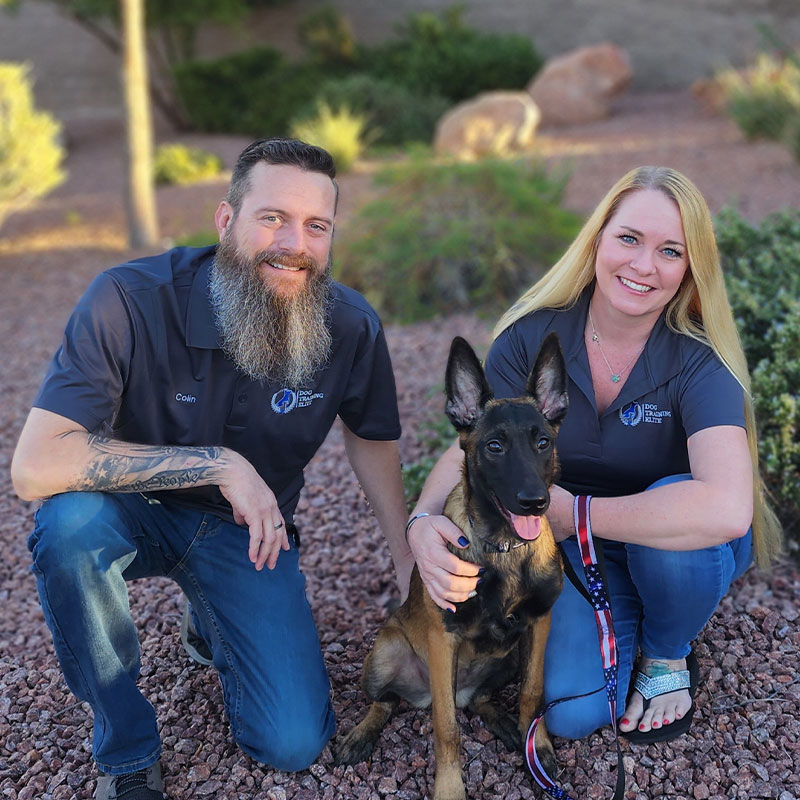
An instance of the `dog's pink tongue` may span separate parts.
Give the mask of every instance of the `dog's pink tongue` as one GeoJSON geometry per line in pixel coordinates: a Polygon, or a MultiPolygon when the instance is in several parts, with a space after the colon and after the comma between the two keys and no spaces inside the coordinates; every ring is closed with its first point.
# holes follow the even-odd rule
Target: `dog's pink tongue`
{"type": "Polygon", "coordinates": [[[541,528],[541,517],[532,515],[528,516],[521,516],[511,513],[511,521],[516,532],[519,537],[526,540],[534,540],[540,534],[541,528]]]}

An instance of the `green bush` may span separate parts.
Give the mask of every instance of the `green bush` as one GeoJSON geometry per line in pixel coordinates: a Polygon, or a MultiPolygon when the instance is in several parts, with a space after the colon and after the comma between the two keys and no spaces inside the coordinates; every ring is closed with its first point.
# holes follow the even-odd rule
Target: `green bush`
{"type": "Polygon", "coordinates": [[[409,164],[382,172],[377,178],[386,188],[381,196],[361,209],[347,226],[350,233],[337,244],[335,267],[339,279],[363,292],[386,318],[399,321],[413,321],[459,311],[483,310],[494,315],[502,311],[558,257],[579,228],[578,216],[561,208],[564,180],[550,178],[538,163],[486,161],[472,164],[439,165],[416,159],[409,164]]]}
{"type": "Polygon", "coordinates": [[[408,512],[415,506],[428,475],[438,459],[453,442],[456,436],[453,426],[443,414],[437,414],[419,427],[417,434],[417,442],[424,453],[419,458],[402,465],[402,476],[408,512]]]}
{"type": "MultiPolygon", "coordinates": [[[[341,78],[328,80],[320,87],[318,95],[335,110],[345,106],[355,113],[365,115],[368,121],[368,131],[373,144],[400,145],[413,142],[430,143],[438,120],[450,106],[450,102],[439,95],[418,95],[408,87],[364,73],[357,73],[341,78]]],[[[310,116],[311,112],[307,110],[300,114],[300,119],[310,116]]]]}
{"type": "Polygon", "coordinates": [[[60,141],[61,126],[50,114],[35,110],[28,65],[0,61],[0,226],[10,213],[18,211],[49,192],[63,182],[65,175],[61,167],[65,153],[60,141]]]}
{"type": "Polygon", "coordinates": [[[768,217],[758,226],[751,225],[731,210],[725,210],[717,219],[716,230],[729,295],[752,376],[752,387],[759,439],[759,449],[766,486],[787,533],[800,543],[800,212],[786,212],[768,217]]]}
{"type": "Polygon", "coordinates": [[[800,214],[787,212],[770,216],[758,227],[753,226],[729,208],[718,215],[715,228],[729,295],[749,365],[752,370],[762,359],[770,356],[771,348],[768,341],[768,333],[773,324],[786,318],[790,307],[800,296],[800,214]]]}
{"type": "Polygon", "coordinates": [[[418,94],[440,95],[455,103],[487,90],[524,88],[543,63],[527,35],[482,32],[463,23],[461,6],[453,6],[440,16],[427,12],[410,15],[406,24],[398,29],[398,37],[376,47],[361,49],[357,60],[361,70],[408,87],[418,94]]]}
{"type": "Polygon", "coordinates": [[[312,61],[323,64],[340,63],[351,64],[355,58],[356,44],[350,24],[336,7],[327,4],[309,11],[297,26],[298,37],[312,61]]]}
{"type": "Polygon", "coordinates": [[[259,47],[214,60],[186,62],[175,69],[175,75],[180,99],[191,125],[199,131],[237,133],[258,137],[280,136],[288,134],[291,120],[315,98],[320,84],[330,76],[330,72],[310,63],[298,64],[288,63],[278,51],[267,47],[259,47]]]}
{"type": "Polygon", "coordinates": [[[159,146],[156,151],[154,161],[154,176],[156,183],[185,185],[210,179],[219,175],[223,166],[221,159],[216,155],[197,148],[177,143],[171,143],[159,146]]]}
{"type": "Polygon", "coordinates": [[[790,304],[786,318],[770,327],[768,342],[771,351],[770,357],[762,359],[753,371],[752,384],[760,438],[759,448],[765,483],[787,534],[800,544],[800,299],[790,304]]]}
{"type": "Polygon", "coordinates": [[[333,156],[338,171],[344,172],[358,159],[364,149],[366,120],[364,116],[351,113],[349,109],[344,106],[334,112],[326,103],[322,102],[317,106],[317,116],[291,124],[290,132],[293,137],[323,148],[333,156]]]}
{"type": "Polygon", "coordinates": [[[785,142],[788,136],[794,136],[800,125],[800,65],[793,59],[778,60],[768,55],[761,55],[754,66],[742,73],[731,70],[721,73],[717,79],[723,89],[728,113],[748,138],[752,139],[762,137],[785,142]]]}

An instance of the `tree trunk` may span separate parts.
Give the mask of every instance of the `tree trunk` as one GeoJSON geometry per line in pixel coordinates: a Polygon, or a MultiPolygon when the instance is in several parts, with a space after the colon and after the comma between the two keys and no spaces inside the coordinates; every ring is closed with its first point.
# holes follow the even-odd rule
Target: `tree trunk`
{"type": "Polygon", "coordinates": [[[148,92],[144,15],[144,0],[120,0],[122,15],[123,53],[123,86],[125,101],[127,136],[127,203],[129,226],[129,243],[131,247],[157,246],[159,237],[156,214],[153,178],[153,134],[148,92]]]}

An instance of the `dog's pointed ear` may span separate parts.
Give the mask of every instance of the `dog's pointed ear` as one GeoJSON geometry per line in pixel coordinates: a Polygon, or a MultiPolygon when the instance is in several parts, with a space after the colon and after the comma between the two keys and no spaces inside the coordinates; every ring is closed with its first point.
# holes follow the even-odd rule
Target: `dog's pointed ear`
{"type": "Polygon", "coordinates": [[[445,384],[446,398],[445,413],[455,428],[459,431],[470,429],[479,417],[485,405],[493,396],[480,361],[471,346],[462,337],[455,337],[452,342],[447,365],[445,384]]]}
{"type": "Polygon", "coordinates": [[[551,424],[558,425],[563,420],[568,408],[566,368],[558,336],[555,332],[550,332],[543,342],[535,363],[528,377],[526,391],[534,398],[542,413],[551,424]]]}

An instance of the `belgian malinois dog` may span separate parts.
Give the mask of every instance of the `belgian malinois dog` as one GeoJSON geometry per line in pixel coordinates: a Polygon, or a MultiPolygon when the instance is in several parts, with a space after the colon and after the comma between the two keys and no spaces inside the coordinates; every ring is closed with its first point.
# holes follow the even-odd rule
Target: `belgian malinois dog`
{"type": "MultiPolygon", "coordinates": [[[[440,609],[430,597],[415,566],[408,598],[384,624],[364,665],[361,686],[372,703],[363,721],[333,744],[336,763],[353,764],[368,759],[381,730],[401,698],[421,709],[432,703],[436,767],[434,800],[464,800],[465,793],[460,766],[460,736],[456,721],[456,706],[479,713],[485,724],[511,750],[521,749],[530,724],[543,699],[543,661],[552,607],[562,588],[563,572],[560,554],[545,515],[549,502],[549,488],[559,473],[554,438],[567,409],[566,371],[557,334],[547,336],[528,378],[524,397],[495,400],[477,356],[465,340],[457,336],[452,343],[446,373],[446,414],[456,429],[465,457],[462,479],[446,500],[445,514],[462,530],[470,545],[463,550],[447,545],[460,557],[486,569],[474,597],[459,605],[455,613],[440,609]],[[519,721],[489,702],[491,693],[521,675],[519,721]]],[[[555,754],[543,722],[537,730],[535,745],[540,760],[550,774],[555,774],[555,754]]]]}

